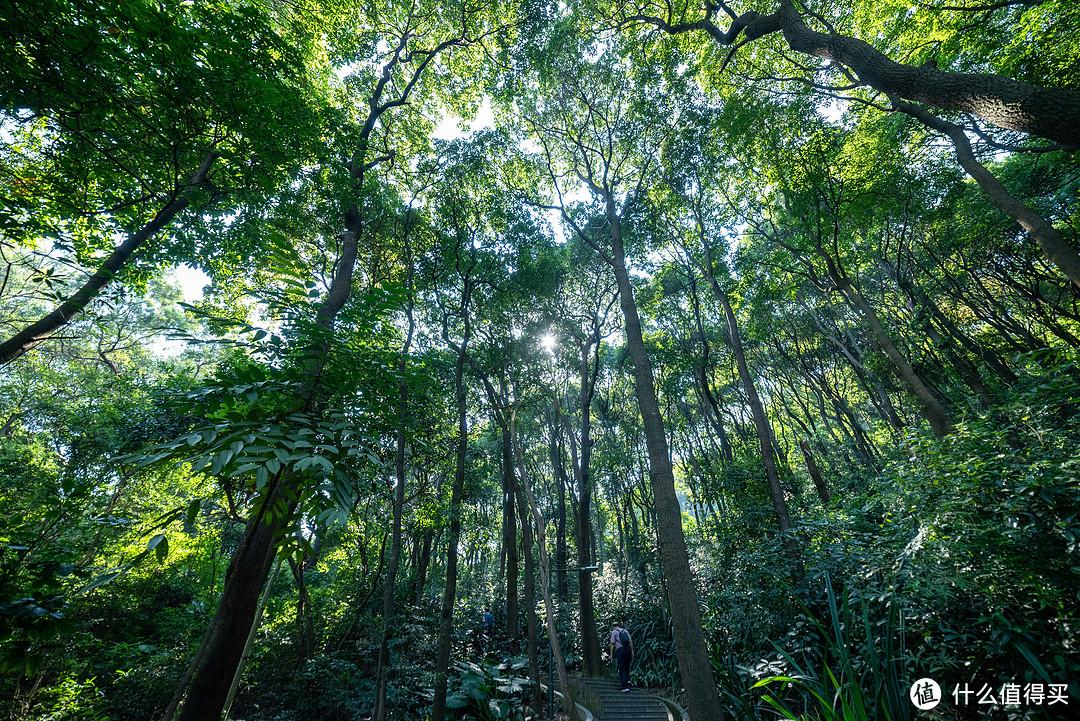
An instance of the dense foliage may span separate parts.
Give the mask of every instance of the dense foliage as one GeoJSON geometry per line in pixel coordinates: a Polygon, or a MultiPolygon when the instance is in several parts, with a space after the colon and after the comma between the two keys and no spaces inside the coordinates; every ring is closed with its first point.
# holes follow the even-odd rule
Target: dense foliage
{"type": "Polygon", "coordinates": [[[592,2],[315,2],[42,0],[0,3],[0,693],[8,719],[262,719],[527,719],[547,714],[534,679],[564,667],[573,675],[611,675],[607,628],[617,619],[635,636],[634,683],[686,705],[695,718],[915,718],[909,688],[924,677],[941,684],[935,718],[1066,718],[1080,703],[1080,160],[1080,9],[1065,0],[984,4],[592,2]],[[205,272],[203,293],[177,286],[175,268],[205,272]]]}

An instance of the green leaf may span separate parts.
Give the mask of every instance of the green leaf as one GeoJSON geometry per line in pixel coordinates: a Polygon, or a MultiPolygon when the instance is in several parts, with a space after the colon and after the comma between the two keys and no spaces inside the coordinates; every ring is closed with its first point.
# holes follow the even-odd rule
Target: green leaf
{"type": "Polygon", "coordinates": [[[113,570],[99,574],[92,580],[77,591],[78,594],[84,594],[93,590],[114,580],[132,567],[132,564],[127,564],[113,570]]]}
{"type": "Polygon", "coordinates": [[[195,499],[190,502],[186,511],[186,521],[188,526],[194,526],[196,519],[201,507],[201,499],[195,499]]]}

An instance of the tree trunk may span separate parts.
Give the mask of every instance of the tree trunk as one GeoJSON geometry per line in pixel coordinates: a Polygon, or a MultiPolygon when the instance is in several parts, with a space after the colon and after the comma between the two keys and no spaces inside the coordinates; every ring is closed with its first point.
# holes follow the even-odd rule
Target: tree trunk
{"type": "Polygon", "coordinates": [[[304,556],[303,571],[314,570],[317,566],[318,560],[320,556],[327,527],[325,519],[320,518],[316,520],[316,525],[311,543],[311,553],[304,556]]]}
{"type": "Polygon", "coordinates": [[[633,502],[633,489],[627,495],[627,511],[630,524],[628,544],[628,558],[632,555],[635,568],[639,575],[643,596],[647,598],[651,596],[651,592],[645,560],[645,555],[642,549],[642,540],[637,517],[633,502]]]}
{"type": "MultiPolygon", "coordinates": [[[[807,305],[806,310],[821,333],[841,352],[852,367],[861,383],[867,387],[867,395],[890,425],[897,430],[903,430],[904,424],[897,413],[887,392],[875,374],[864,366],[860,359],[856,357],[858,350],[850,348],[835,334],[829,332],[813,308],[807,305]],[[871,384],[875,390],[872,394],[868,388],[871,384]]],[[[811,372],[810,366],[800,356],[800,362],[806,372],[811,372]]],[[[849,416],[854,427],[858,428],[858,423],[854,416],[849,416]]],[[[823,386],[827,384],[823,373],[821,377],[823,386]]],[[[834,396],[830,393],[829,398],[835,405],[834,396]]]]}
{"type": "Polygon", "coordinates": [[[399,389],[395,463],[396,482],[392,508],[391,551],[383,584],[382,631],[376,673],[376,696],[372,721],[385,721],[387,714],[386,696],[389,676],[390,658],[389,644],[396,625],[395,587],[402,549],[402,520],[405,497],[406,471],[405,455],[408,408],[408,386],[406,375],[408,364],[408,355],[414,329],[411,299],[407,309],[409,325],[399,361],[399,389]]]}
{"type": "Polygon", "coordinates": [[[806,26],[793,0],[778,0],[775,11],[767,15],[752,10],[735,18],[726,33],[712,22],[719,5],[706,2],[706,16],[700,21],[671,24],[662,18],[636,16],[633,20],[649,22],[671,34],[703,30],[722,45],[735,45],[741,34],[747,42],[780,31],[791,50],[846,66],[859,82],[887,95],[925,104],[942,109],[971,113],[999,127],[1050,139],[1074,148],[1080,148],[1080,93],[1073,89],[1039,87],[999,75],[941,71],[932,63],[915,66],[896,62],[863,40],[838,34],[817,32],[806,26]]]}
{"type": "Polygon", "coordinates": [[[470,363],[482,381],[491,407],[493,419],[500,430],[501,441],[502,519],[501,557],[505,560],[506,584],[506,617],[505,632],[513,651],[517,651],[519,639],[518,585],[517,524],[515,517],[514,468],[510,430],[507,418],[509,410],[505,401],[506,395],[504,384],[502,393],[498,393],[476,358],[469,358],[470,363]]]}
{"type": "MultiPolygon", "coordinates": [[[[1006,385],[1010,387],[1018,382],[1019,378],[995,352],[982,346],[958,327],[934,304],[930,303],[934,316],[950,336],[970,352],[984,362],[1006,385]]],[[[929,299],[924,292],[922,303],[926,303],[929,299]]]]}
{"type": "MultiPolygon", "coordinates": [[[[228,690],[228,681],[236,671],[243,645],[242,636],[252,623],[255,614],[259,590],[267,577],[276,550],[275,541],[283,533],[295,510],[299,494],[289,473],[281,473],[248,522],[243,540],[230,561],[230,571],[212,623],[214,629],[209,640],[204,662],[194,678],[179,721],[203,721],[220,717],[228,690]]],[[[402,59],[399,51],[384,69],[386,74],[369,99],[369,113],[357,139],[356,150],[348,165],[351,197],[346,203],[341,247],[328,291],[315,313],[315,323],[328,333],[315,346],[304,368],[308,376],[298,402],[305,411],[314,412],[322,408],[326,395],[322,373],[328,359],[329,339],[338,315],[351,296],[359,243],[364,234],[364,221],[358,199],[362,197],[366,171],[381,160],[365,161],[371,132],[383,113],[406,102],[415,83],[409,83],[395,99],[383,102],[381,97],[390,76],[389,71],[402,59]]],[[[417,67],[413,76],[415,81],[437,54],[455,44],[456,39],[439,44],[417,67]]],[[[200,169],[204,179],[214,156],[209,154],[200,169]]],[[[402,49],[408,35],[400,39],[402,49]]]]}
{"type": "MultiPolygon", "coordinates": [[[[794,564],[796,578],[801,578],[804,572],[801,556],[793,534],[789,513],[780,480],[776,454],[777,446],[774,435],[747,364],[736,319],[729,299],[720,286],[714,274],[711,250],[705,236],[704,227],[699,217],[698,234],[703,253],[703,260],[700,267],[715,296],[723,307],[729,338],[739,374],[751,411],[758,437],[760,454],[765,470],[773,507],[777,516],[783,548],[790,561],[794,564]]],[[[789,468],[788,475],[794,477],[789,468]]]]}
{"type": "Polygon", "coordinates": [[[512,653],[518,650],[519,634],[518,581],[517,524],[515,516],[514,469],[509,428],[503,423],[501,427],[503,467],[503,522],[502,541],[506,556],[506,622],[505,629],[512,653]]]}
{"type": "Polygon", "coordinates": [[[592,480],[590,471],[592,442],[591,437],[591,402],[593,385],[595,381],[595,370],[590,373],[590,351],[592,343],[582,340],[580,364],[580,410],[581,416],[580,439],[580,458],[576,467],[579,495],[576,517],[579,612],[579,625],[582,647],[583,674],[590,677],[602,674],[604,669],[596,623],[592,572],[585,569],[593,564],[591,514],[592,480]]]}
{"type": "Polygon", "coordinates": [[[254,622],[260,594],[276,554],[275,537],[284,529],[295,507],[295,492],[286,488],[289,478],[282,474],[275,483],[274,488],[259,505],[259,510],[248,520],[242,542],[233,555],[220,600],[211,623],[213,628],[203,663],[194,677],[179,716],[180,721],[202,721],[220,718],[232,679],[240,662],[247,636],[254,622]],[[286,509],[286,513],[274,512],[279,504],[286,509]]]}
{"type": "Polygon", "coordinates": [[[804,439],[799,439],[799,446],[811,477],[823,505],[828,505],[830,498],[830,493],[827,485],[819,470],[814,458],[808,442],[804,439]]]}
{"type": "Polygon", "coordinates": [[[861,313],[870,326],[875,340],[891,362],[890,366],[898,378],[918,400],[925,416],[929,422],[936,437],[943,437],[951,432],[953,423],[951,416],[932,391],[910,364],[881,324],[874,310],[860,293],[849,284],[841,289],[844,294],[861,313]]]}
{"type": "MultiPolygon", "coordinates": [[[[447,563],[445,576],[446,580],[440,616],[439,633],[436,655],[434,693],[431,721],[444,721],[446,712],[447,685],[453,628],[453,608],[456,595],[458,546],[461,526],[461,506],[464,489],[468,442],[467,399],[464,377],[464,369],[471,328],[468,309],[471,288],[470,282],[466,277],[463,287],[460,309],[464,324],[463,340],[457,348],[457,360],[455,368],[455,390],[458,414],[458,432],[455,469],[449,513],[449,534],[447,540],[447,563]]],[[[444,325],[444,337],[448,337],[448,328],[444,325]]]]}
{"type": "Polygon", "coordinates": [[[200,645],[188,665],[160,721],[172,721],[180,704],[184,698],[193,675],[201,665],[207,650],[214,626],[212,621],[204,633],[200,645]]]}
{"type": "MultiPolygon", "coordinates": [[[[556,547],[555,552],[556,578],[556,596],[561,602],[565,602],[569,595],[567,571],[568,555],[566,530],[567,510],[566,498],[567,494],[567,486],[565,472],[557,443],[557,428],[558,418],[551,422],[549,440],[549,456],[557,489],[556,547]]],[[[528,524],[523,521],[523,527],[528,524]]]]}
{"type": "Polygon", "coordinates": [[[942,350],[962,380],[976,396],[983,407],[987,408],[993,405],[994,400],[977,368],[960,351],[953,347],[951,338],[943,337],[934,326],[932,322],[928,320],[924,328],[931,342],[942,350]]]}
{"type": "MultiPolygon", "coordinates": [[[[267,582],[256,611],[255,618],[247,637],[240,660],[231,682],[224,706],[224,719],[228,720],[232,705],[255,637],[281,565],[282,559],[278,558],[267,582]]],[[[295,572],[295,565],[290,558],[290,563],[293,563],[295,572]]]]}
{"type": "MultiPolygon", "coordinates": [[[[1073,284],[1080,288],[1080,255],[1054,226],[1033,209],[1015,198],[991,172],[976,159],[966,133],[961,127],[938,118],[922,108],[903,101],[895,101],[893,106],[929,127],[947,135],[953,144],[958,162],[983,190],[993,205],[1020,224],[1049,260],[1055,264],[1073,284]]],[[[1073,141],[1066,141],[1074,147],[1080,147],[1080,112],[1072,120],[1073,141]]]]}
{"type": "Polygon", "coordinates": [[[535,584],[535,572],[533,556],[533,534],[529,511],[520,483],[514,482],[513,489],[518,505],[524,561],[523,595],[526,607],[527,627],[527,650],[531,691],[529,698],[534,714],[539,718],[543,704],[542,690],[539,683],[540,675],[538,640],[538,623],[536,611],[535,584]]]}
{"type": "Polygon", "coordinates": [[[431,553],[433,542],[433,532],[424,532],[417,563],[417,569],[416,573],[414,602],[417,607],[422,605],[425,588],[427,572],[430,564],[431,553]]]}
{"type": "Polygon", "coordinates": [[[713,291],[724,310],[729,336],[741,381],[745,390],[759,439],[759,451],[765,469],[773,507],[777,516],[783,547],[788,558],[794,565],[796,578],[801,578],[804,573],[803,562],[793,534],[790,517],[780,480],[774,450],[773,433],[756,389],[756,385],[749,371],[742,345],[738,325],[728,298],[713,275],[708,244],[702,239],[706,254],[707,276],[713,291]]]}
{"type": "Polygon", "coordinates": [[[701,336],[702,342],[702,355],[701,362],[697,366],[698,372],[696,379],[699,383],[704,414],[716,432],[721,446],[722,456],[727,463],[733,462],[734,456],[723,422],[721,410],[718,402],[710,387],[709,378],[709,373],[711,346],[706,335],[701,315],[697,286],[694,276],[691,272],[691,298],[696,327],[701,336]]]}
{"type": "Polygon", "coordinates": [[[657,536],[665,577],[677,657],[691,717],[697,721],[722,721],[724,715],[719,698],[701,622],[698,594],[690,567],[682,525],[682,514],[675,488],[674,479],[664,428],[657,401],[651,363],[643,340],[641,326],[629,276],[626,268],[620,220],[611,191],[605,193],[606,214],[609,222],[613,269],[616,277],[624,319],[628,347],[634,367],[635,391],[644,426],[649,462],[651,484],[657,518],[657,536]]]}
{"type": "Polygon", "coordinates": [[[940,438],[947,435],[951,432],[953,421],[950,415],[929,386],[910,364],[882,325],[876,312],[857,288],[853,285],[834,259],[819,245],[815,249],[826,265],[829,277],[834,286],[864,318],[871,330],[874,340],[888,358],[892,371],[918,401],[935,435],[940,438]]]}
{"type": "MultiPolygon", "coordinates": [[[[578,721],[578,712],[570,686],[557,629],[554,603],[552,598],[548,558],[546,547],[545,526],[529,483],[520,446],[516,446],[516,454],[519,475],[523,491],[529,503],[536,529],[542,591],[545,607],[546,623],[553,656],[559,678],[560,690],[562,694],[564,706],[571,721],[578,721]]],[[[510,424],[512,440],[516,444],[514,434],[515,417],[511,415],[510,424]]],[[[554,684],[554,679],[548,678],[549,684],[554,684]]]]}
{"type": "MultiPolygon", "coordinates": [[[[294,559],[290,557],[288,562],[296,583],[297,593],[296,619],[297,633],[297,669],[303,661],[314,653],[315,643],[312,615],[313,611],[310,596],[305,585],[303,566],[297,564],[294,559]]],[[[238,674],[242,673],[245,656],[237,670],[238,674]]],[[[260,616],[256,616],[256,625],[260,616]]]]}

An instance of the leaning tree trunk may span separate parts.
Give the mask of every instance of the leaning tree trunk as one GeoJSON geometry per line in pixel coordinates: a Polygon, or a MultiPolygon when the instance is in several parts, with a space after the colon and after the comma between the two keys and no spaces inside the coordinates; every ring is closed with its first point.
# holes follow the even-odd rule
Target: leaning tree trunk
{"type": "Polygon", "coordinates": [[[276,554],[275,536],[285,529],[295,507],[295,492],[286,486],[290,479],[282,472],[276,480],[273,491],[260,503],[259,510],[248,520],[242,543],[233,554],[220,600],[211,623],[212,629],[203,662],[194,676],[179,717],[180,721],[202,721],[220,718],[231,683],[240,663],[247,638],[255,619],[260,594],[276,554]],[[274,511],[280,504],[287,512],[274,511]]]}
{"type": "Polygon", "coordinates": [[[844,65],[862,82],[888,95],[926,104],[942,109],[971,113],[999,127],[1051,139],[1080,149],[1080,93],[1073,89],[1040,87],[999,75],[976,73],[957,73],[940,70],[932,63],[915,66],[894,61],[864,41],[850,37],[813,31],[803,22],[792,0],[780,0],[780,13],[784,36],[792,50],[844,65]]]}
{"type": "Polygon", "coordinates": [[[724,715],[718,693],[702,626],[697,590],[690,566],[682,524],[682,512],[676,492],[667,441],[656,395],[651,363],[644,342],[633,290],[626,267],[620,220],[613,197],[608,190],[605,199],[612,249],[611,262],[616,277],[625,324],[627,343],[634,368],[635,389],[645,433],[657,525],[658,544],[665,575],[675,647],[690,714],[695,721],[723,721],[724,715]]]}
{"type": "MultiPolygon", "coordinates": [[[[1056,228],[1040,214],[1013,196],[995,175],[977,160],[963,128],[935,116],[922,108],[907,102],[894,100],[893,105],[899,110],[918,120],[924,125],[947,135],[952,142],[958,162],[963,168],[979,185],[993,205],[1020,224],[1048,259],[1052,261],[1073,284],[1080,288],[1080,255],[1056,228]]],[[[1080,136],[1080,113],[1074,121],[1073,132],[1080,136]]],[[[1080,147],[1080,140],[1072,143],[1073,147],[1080,147]]]]}
{"type": "MultiPolygon", "coordinates": [[[[259,592],[269,573],[277,543],[292,520],[299,494],[295,479],[284,470],[261,501],[246,526],[245,534],[230,563],[230,570],[214,616],[203,663],[195,674],[179,717],[180,721],[201,721],[218,718],[223,710],[229,684],[241,659],[244,637],[254,620],[259,592]]],[[[394,105],[379,102],[385,83],[379,85],[370,102],[370,112],[358,139],[357,151],[348,165],[351,189],[356,195],[346,204],[341,247],[328,292],[316,311],[315,323],[328,334],[315,347],[305,368],[307,379],[298,399],[298,405],[310,413],[324,408],[327,393],[322,376],[329,350],[329,339],[338,315],[351,296],[359,243],[364,236],[364,221],[357,198],[361,196],[366,171],[379,161],[364,162],[368,139],[380,115],[394,105]]],[[[422,62],[417,72],[422,72],[434,55],[422,62]]],[[[411,89],[411,84],[399,99],[403,103],[411,89]]],[[[213,159],[208,155],[203,167],[208,168],[213,159]]]]}
{"type": "MultiPolygon", "coordinates": [[[[934,347],[942,351],[958,375],[973,393],[984,408],[993,406],[994,400],[976,367],[954,345],[951,337],[945,337],[937,329],[932,319],[927,318],[920,326],[934,347]]],[[[906,298],[908,310],[915,316],[920,305],[916,298],[914,284],[904,279],[897,268],[885,259],[880,259],[879,264],[893,280],[906,298]]]]}
{"type": "Polygon", "coordinates": [[[808,442],[806,439],[799,439],[799,446],[808,470],[823,505],[827,506],[831,499],[830,493],[827,485],[817,465],[808,442]]]}
{"type": "Polygon", "coordinates": [[[890,362],[890,368],[907,389],[918,401],[935,435],[940,438],[949,434],[953,426],[953,420],[949,413],[930,387],[916,371],[894,342],[882,324],[876,312],[862,294],[852,283],[834,258],[819,245],[814,249],[825,263],[829,277],[833,285],[863,317],[869,326],[875,341],[890,362]]]}
{"type": "MultiPolygon", "coordinates": [[[[74,293],[50,313],[0,343],[0,365],[10,362],[43,341],[81,312],[121,270],[149,240],[163,229],[182,211],[190,206],[190,201],[186,194],[187,189],[182,189],[140,229],[132,233],[110,253],[95,273],[74,293]]],[[[206,155],[200,167],[192,176],[189,187],[195,187],[205,183],[211,167],[219,154],[212,152],[206,155]]]]}
{"type": "MultiPolygon", "coordinates": [[[[227,721],[243,674],[243,670],[250,653],[260,623],[273,589],[274,583],[280,569],[282,558],[278,557],[272,573],[268,579],[256,612],[255,619],[248,634],[241,656],[241,660],[233,677],[224,706],[224,716],[227,721]]],[[[295,565],[292,559],[289,559],[291,564],[295,565]]]]}
{"type": "MultiPolygon", "coordinates": [[[[295,488],[296,480],[286,473],[281,473],[248,522],[243,540],[233,556],[228,577],[216,610],[203,664],[194,676],[179,721],[203,721],[220,718],[230,682],[239,664],[246,634],[254,620],[259,592],[268,575],[276,549],[276,542],[292,520],[299,489],[295,488]]],[[[357,139],[356,151],[348,164],[350,188],[354,198],[346,204],[340,250],[326,297],[316,310],[315,323],[327,332],[332,331],[338,315],[351,296],[360,239],[364,237],[365,224],[358,198],[362,197],[366,171],[386,158],[367,161],[368,140],[382,113],[405,103],[416,81],[438,54],[461,42],[456,38],[438,44],[415,68],[412,79],[393,100],[382,99],[392,67],[402,58],[400,51],[384,69],[384,81],[378,84],[369,101],[370,112],[357,139]]],[[[308,377],[300,397],[305,411],[318,413],[328,398],[322,375],[326,361],[329,341],[323,340],[307,366],[308,377]]]]}
{"type": "MultiPolygon", "coordinates": [[[[772,431],[745,358],[737,322],[728,298],[713,275],[711,266],[706,272],[714,294],[723,306],[733,353],[758,435],[760,454],[765,469],[772,502],[778,521],[782,543],[785,553],[794,565],[796,577],[802,577],[804,570],[802,560],[794,536],[789,513],[781,484],[777,467],[772,431]]],[[[706,258],[708,259],[708,248],[706,243],[706,258]]]]}

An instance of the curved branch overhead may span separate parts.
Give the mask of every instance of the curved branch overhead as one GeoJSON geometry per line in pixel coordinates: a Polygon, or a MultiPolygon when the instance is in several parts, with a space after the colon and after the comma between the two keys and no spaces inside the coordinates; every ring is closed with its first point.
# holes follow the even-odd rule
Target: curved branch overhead
{"type": "Polygon", "coordinates": [[[672,35],[702,30],[715,41],[726,46],[755,40],[779,32],[791,50],[840,64],[849,69],[864,84],[887,95],[941,109],[970,113],[997,127],[1049,139],[1073,148],[1080,148],[1080,90],[1056,87],[1041,87],[1000,75],[985,73],[959,73],[939,69],[932,63],[913,65],[895,61],[866,41],[842,34],[819,32],[808,26],[792,0],[778,0],[768,14],[752,9],[737,15],[727,3],[706,3],[703,17],[696,21],[673,22],[673,18],[645,14],[625,14],[621,21],[648,23],[672,35]],[[718,9],[723,9],[732,20],[726,30],[716,23],[718,9]]]}

